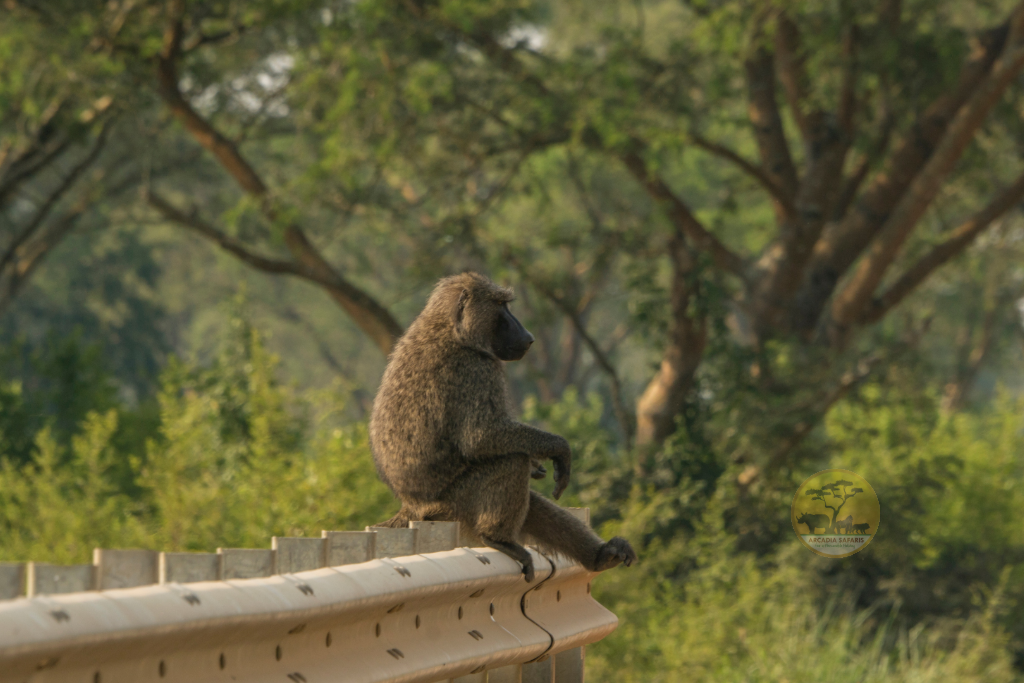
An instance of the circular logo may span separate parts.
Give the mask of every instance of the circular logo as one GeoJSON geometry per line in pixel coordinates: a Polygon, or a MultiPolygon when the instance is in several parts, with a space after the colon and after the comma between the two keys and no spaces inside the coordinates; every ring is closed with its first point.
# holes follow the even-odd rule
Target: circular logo
{"type": "Polygon", "coordinates": [[[801,484],[794,497],[791,510],[793,528],[803,544],[817,554],[828,557],[839,558],[850,556],[866,547],[877,531],[880,518],[880,507],[877,495],[865,479],[852,471],[840,469],[830,469],[816,473],[801,484]]]}

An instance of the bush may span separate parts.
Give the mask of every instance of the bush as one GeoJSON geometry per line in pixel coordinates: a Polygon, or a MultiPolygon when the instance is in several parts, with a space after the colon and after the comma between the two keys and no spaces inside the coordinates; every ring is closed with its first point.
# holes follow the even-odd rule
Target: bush
{"type": "Polygon", "coordinates": [[[276,360],[266,352],[256,331],[244,329],[239,343],[227,348],[210,368],[173,362],[163,375],[157,431],[151,434],[142,453],[119,450],[116,438],[118,412],[89,413],[66,453],[47,428],[39,433],[32,461],[20,467],[7,459],[0,471],[0,559],[88,563],[92,547],[144,547],[153,549],[211,551],[219,546],[268,547],[271,535],[319,535],[320,529],[353,529],[388,518],[397,505],[374,471],[364,424],[339,425],[336,418],[345,402],[338,391],[298,396],[272,379],[276,360]],[[116,474],[123,463],[129,464],[138,496],[121,494],[116,474]]]}

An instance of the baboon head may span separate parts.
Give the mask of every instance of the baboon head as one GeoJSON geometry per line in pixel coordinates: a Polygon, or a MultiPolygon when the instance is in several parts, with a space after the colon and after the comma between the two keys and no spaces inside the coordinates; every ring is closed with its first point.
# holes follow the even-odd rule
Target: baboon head
{"type": "Polygon", "coordinates": [[[439,283],[432,299],[438,297],[444,300],[449,307],[454,334],[458,342],[504,361],[521,360],[535,339],[509,310],[509,303],[514,299],[513,290],[499,286],[480,274],[468,272],[447,278],[439,283]]]}

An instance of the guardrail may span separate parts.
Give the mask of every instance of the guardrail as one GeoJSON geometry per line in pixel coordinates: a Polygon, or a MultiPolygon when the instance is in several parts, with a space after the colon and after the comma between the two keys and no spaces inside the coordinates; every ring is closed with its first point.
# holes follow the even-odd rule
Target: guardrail
{"type": "Polygon", "coordinates": [[[531,549],[538,575],[532,585],[524,582],[519,564],[493,549],[460,547],[457,523],[412,522],[409,529],[370,529],[362,532],[324,531],[321,538],[273,538],[270,549],[219,549],[215,554],[96,549],[93,564],[64,567],[39,563],[0,566],[0,597],[28,596],[0,602],[0,683],[68,681],[87,683],[203,682],[221,681],[313,683],[331,681],[375,682],[580,683],[583,679],[584,647],[614,631],[618,619],[589,595],[593,573],[562,557],[549,558],[531,549]]]}

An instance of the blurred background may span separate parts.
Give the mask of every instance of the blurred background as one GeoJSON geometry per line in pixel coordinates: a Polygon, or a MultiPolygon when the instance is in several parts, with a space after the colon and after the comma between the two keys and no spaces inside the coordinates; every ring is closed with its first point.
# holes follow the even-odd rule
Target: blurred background
{"type": "Polygon", "coordinates": [[[574,478],[563,504],[589,506],[600,534],[628,536],[642,563],[601,576],[594,593],[621,618],[617,633],[587,650],[591,681],[1014,681],[1024,669],[1024,327],[1024,219],[1024,7],[1007,0],[5,0],[0,12],[0,560],[85,562],[94,546],[210,551],[219,546],[264,547],[270,535],[319,535],[320,529],[354,529],[388,518],[398,506],[374,473],[365,424],[388,352],[440,276],[473,268],[517,289],[513,310],[539,340],[524,360],[508,365],[513,404],[525,420],[567,436],[574,447],[574,478]],[[881,524],[870,546],[846,560],[820,558],[798,544],[789,508],[799,482],[828,466],[854,470],[870,482],[881,500],[881,524]]]}

